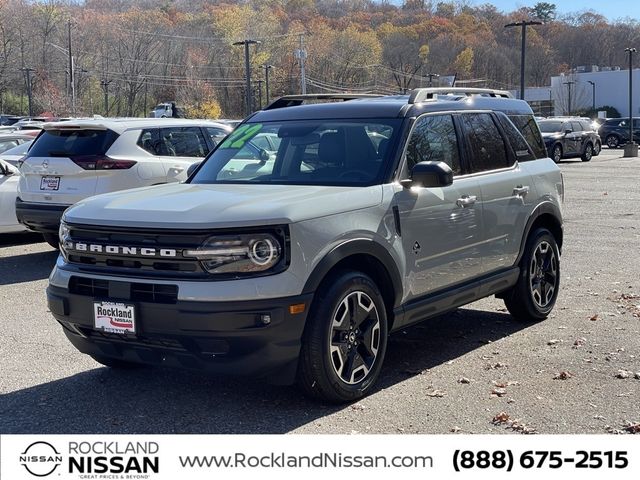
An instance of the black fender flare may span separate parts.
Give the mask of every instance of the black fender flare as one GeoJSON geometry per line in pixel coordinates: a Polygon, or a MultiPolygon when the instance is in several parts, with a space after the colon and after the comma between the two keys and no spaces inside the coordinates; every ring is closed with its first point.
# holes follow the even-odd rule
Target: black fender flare
{"type": "Polygon", "coordinates": [[[314,293],[331,269],[341,261],[351,256],[361,254],[367,255],[379,261],[386,271],[391,281],[394,294],[394,303],[393,308],[397,307],[401,304],[403,288],[402,279],[397,267],[396,263],[386,247],[372,239],[366,238],[358,238],[356,239],[348,240],[338,245],[328,252],[318,263],[309,276],[303,288],[303,294],[314,293]]]}
{"type": "Polygon", "coordinates": [[[547,214],[555,218],[562,230],[563,226],[562,217],[559,206],[550,201],[545,201],[536,206],[526,223],[523,236],[521,242],[519,253],[515,263],[516,266],[520,261],[524,253],[525,246],[533,225],[536,220],[541,216],[547,214]]]}

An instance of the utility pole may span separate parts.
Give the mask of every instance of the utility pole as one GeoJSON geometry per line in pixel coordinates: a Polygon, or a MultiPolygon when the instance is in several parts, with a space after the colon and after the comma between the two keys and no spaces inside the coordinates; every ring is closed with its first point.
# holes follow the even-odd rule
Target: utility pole
{"type": "Polygon", "coordinates": [[[533,25],[541,25],[544,23],[536,20],[524,21],[510,23],[504,26],[506,28],[517,27],[521,27],[521,54],[520,77],[520,99],[525,100],[525,66],[526,44],[526,27],[533,25]]]}
{"type": "Polygon", "coordinates": [[[426,75],[429,79],[429,87],[432,87],[433,83],[433,78],[439,78],[440,75],[435,73],[427,73],[426,75]]]}
{"type": "Polygon", "coordinates": [[[629,55],[629,126],[629,140],[625,146],[624,149],[623,157],[638,157],[638,145],[635,143],[633,135],[633,107],[632,96],[633,88],[632,90],[633,70],[633,55],[638,50],[635,48],[629,47],[624,49],[629,55]]]}
{"type": "Polygon", "coordinates": [[[108,81],[107,82],[106,77],[100,83],[104,91],[104,106],[105,116],[109,116],[109,100],[108,87],[111,82],[112,81],[108,81]]]}
{"type": "Polygon", "coordinates": [[[575,81],[566,81],[568,82],[563,82],[563,84],[568,86],[568,115],[571,115],[572,107],[572,101],[571,103],[572,97],[572,85],[576,83],[575,81]]]}
{"type": "Polygon", "coordinates": [[[236,46],[244,45],[245,63],[246,87],[246,116],[250,115],[253,111],[252,102],[251,79],[251,70],[249,56],[249,45],[254,44],[259,44],[262,42],[255,40],[245,39],[245,40],[232,43],[236,46]]]}
{"type": "Polygon", "coordinates": [[[25,67],[20,69],[25,75],[27,89],[28,99],[28,103],[29,117],[33,117],[32,94],[32,90],[31,73],[35,70],[32,68],[25,67]]]}
{"type": "Polygon", "coordinates": [[[592,109],[595,113],[596,105],[596,99],[595,101],[596,95],[596,83],[592,81],[587,81],[592,87],[592,109]]]}
{"type": "Polygon", "coordinates": [[[306,83],[305,64],[305,60],[307,56],[307,52],[304,48],[304,32],[299,35],[300,48],[295,51],[295,58],[299,59],[300,67],[300,76],[301,94],[306,94],[306,83]]]}
{"type": "Polygon", "coordinates": [[[262,107],[262,85],[263,81],[264,80],[260,79],[258,81],[258,107],[261,111],[262,107]]]}
{"type": "Polygon", "coordinates": [[[261,67],[265,70],[265,84],[266,102],[267,106],[270,102],[270,98],[269,77],[269,71],[274,67],[271,65],[266,64],[261,67]]]}
{"type": "Polygon", "coordinates": [[[74,66],[72,52],[72,46],[71,27],[72,23],[70,18],[68,21],[68,49],[69,71],[69,92],[71,100],[72,111],[75,115],[75,94],[74,71],[74,66]]]}

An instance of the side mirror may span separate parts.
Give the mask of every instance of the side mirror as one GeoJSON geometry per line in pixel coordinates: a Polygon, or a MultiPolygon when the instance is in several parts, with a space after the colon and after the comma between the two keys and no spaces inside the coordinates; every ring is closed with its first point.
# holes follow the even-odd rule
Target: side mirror
{"type": "Polygon", "coordinates": [[[411,171],[411,178],[400,182],[406,189],[414,186],[427,188],[444,187],[451,185],[453,182],[453,171],[447,164],[441,161],[424,161],[416,164],[411,171]]]}
{"type": "Polygon", "coordinates": [[[188,167],[187,172],[187,178],[191,177],[191,176],[194,172],[199,166],[202,162],[196,162],[188,167]]]}
{"type": "Polygon", "coordinates": [[[566,134],[564,135],[572,133],[572,130],[570,129],[565,129],[564,133],[566,134]]]}

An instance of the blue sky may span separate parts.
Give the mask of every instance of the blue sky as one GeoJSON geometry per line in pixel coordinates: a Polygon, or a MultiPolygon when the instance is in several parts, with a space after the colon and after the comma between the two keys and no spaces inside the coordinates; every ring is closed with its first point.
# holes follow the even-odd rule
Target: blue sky
{"type": "MultiPolygon", "coordinates": [[[[621,18],[630,17],[640,21],[640,2],[632,0],[560,0],[556,1],[550,0],[544,0],[555,5],[559,14],[586,10],[590,9],[605,16],[610,20],[614,20],[621,18]]],[[[530,7],[539,2],[537,0],[472,0],[472,3],[479,5],[486,3],[491,3],[504,12],[509,12],[524,6],[530,7]]]]}

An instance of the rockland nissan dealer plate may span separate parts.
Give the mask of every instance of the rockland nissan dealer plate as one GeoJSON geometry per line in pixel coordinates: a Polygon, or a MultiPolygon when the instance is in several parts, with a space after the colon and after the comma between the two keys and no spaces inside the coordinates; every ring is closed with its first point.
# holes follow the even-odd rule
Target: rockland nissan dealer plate
{"type": "Polygon", "coordinates": [[[101,301],[99,302],[94,302],[94,325],[97,330],[101,330],[105,332],[122,334],[135,333],[135,310],[133,305],[122,303],[101,301]]]}
{"type": "Polygon", "coordinates": [[[51,191],[55,191],[59,190],[60,181],[60,177],[44,176],[41,179],[40,190],[51,191]]]}

